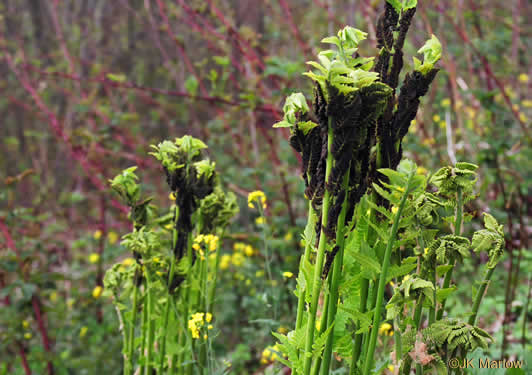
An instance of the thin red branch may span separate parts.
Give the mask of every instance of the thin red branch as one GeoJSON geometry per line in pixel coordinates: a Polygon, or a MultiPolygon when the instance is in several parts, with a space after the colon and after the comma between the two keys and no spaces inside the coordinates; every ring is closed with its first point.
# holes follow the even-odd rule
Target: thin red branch
{"type": "Polygon", "coordinates": [[[308,58],[311,56],[312,52],[311,48],[308,45],[303,39],[301,34],[295,22],[291,12],[290,8],[285,0],[279,0],[279,3],[284,12],[283,16],[284,16],[292,32],[305,56],[308,58]]]}
{"type": "Polygon", "coordinates": [[[447,20],[453,27],[464,43],[466,43],[469,47],[480,60],[487,76],[494,81],[504,99],[508,107],[521,127],[525,136],[526,136],[529,142],[531,138],[530,137],[529,130],[524,122],[520,117],[518,109],[514,107],[506,91],[504,83],[496,76],[492,69],[490,64],[487,59],[474,45],[469,38],[465,30],[461,29],[441,6],[438,6],[437,9],[447,20]]]}

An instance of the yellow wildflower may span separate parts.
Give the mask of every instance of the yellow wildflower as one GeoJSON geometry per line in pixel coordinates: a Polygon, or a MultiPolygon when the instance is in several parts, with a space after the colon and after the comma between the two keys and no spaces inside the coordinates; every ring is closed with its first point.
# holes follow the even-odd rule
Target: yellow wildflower
{"type": "Polygon", "coordinates": [[[393,373],[395,368],[394,365],[391,364],[387,366],[387,369],[391,372],[393,373]]]}
{"type": "Polygon", "coordinates": [[[54,303],[58,300],[58,295],[56,291],[52,291],[54,292],[51,292],[50,296],[50,300],[53,304],[54,303]]]}
{"type": "Polygon", "coordinates": [[[532,108],[532,100],[526,99],[521,102],[521,105],[526,108],[532,108]]]}
{"type": "Polygon", "coordinates": [[[103,291],[103,290],[102,286],[97,285],[93,290],[92,293],[93,298],[98,299],[101,295],[103,291]]]}
{"type": "Polygon", "coordinates": [[[27,320],[23,320],[22,323],[23,328],[27,329],[27,327],[28,329],[30,325],[28,321],[27,320]]]}
{"type": "Polygon", "coordinates": [[[211,324],[209,324],[207,328],[208,330],[212,330],[213,329],[213,325],[211,324]]]}
{"type": "Polygon", "coordinates": [[[231,259],[233,258],[229,255],[227,254],[223,254],[220,260],[220,268],[221,270],[225,270],[229,268],[231,264],[231,259]]]}
{"type": "Polygon", "coordinates": [[[441,129],[445,129],[447,125],[445,121],[440,121],[438,124],[441,129]]]}
{"type": "Polygon", "coordinates": [[[391,336],[393,331],[392,330],[392,325],[388,323],[382,323],[380,327],[379,328],[378,332],[380,335],[384,335],[391,336]]]}
{"type": "Polygon", "coordinates": [[[249,193],[248,198],[248,204],[249,208],[254,208],[253,202],[256,202],[261,205],[263,209],[267,209],[266,198],[265,193],[259,190],[260,191],[254,191],[249,193]]]}
{"type": "Polygon", "coordinates": [[[122,262],[123,265],[127,267],[130,266],[135,263],[135,259],[133,258],[125,258],[122,262]]]}
{"type": "Polygon", "coordinates": [[[98,262],[100,258],[100,255],[97,253],[93,253],[89,255],[89,262],[93,264],[99,263],[98,262]]]}
{"type": "Polygon", "coordinates": [[[527,74],[523,73],[518,76],[519,82],[523,83],[525,84],[529,82],[529,78],[527,74]]]}
{"type": "Polygon", "coordinates": [[[318,331],[320,331],[321,326],[321,322],[318,318],[315,323],[315,326],[318,331]]]}
{"type": "Polygon", "coordinates": [[[448,98],[446,98],[442,100],[440,104],[441,104],[442,107],[446,108],[450,106],[451,102],[452,101],[448,98]]]}
{"type": "Polygon", "coordinates": [[[292,240],[293,239],[293,235],[292,232],[288,232],[284,237],[284,240],[287,241],[287,242],[292,240]]]}
{"type": "Polygon", "coordinates": [[[202,248],[196,243],[195,242],[192,246],[193,249],[197,251],[198,251],[202,248]]]}
{"type": "Polygon", "coordinates": [[[424,254],[425,256],[428,252],[429,248],[427,247],[425,248],[424,249],[424,254]]]}
{"type": "Polygon", "coordinates": [[[404,276],[402,281],[404,282],[408,280],[408,278],[409,280],[411,276],[410,275],[406,275],[404,276]]]}
{"type": "Polygon", "coordinates": [[[212,320],[212,314],[208,312],[207,311],[205,318],[206,322],[210,323],[212,320]]]}
{"type": "Polygon", "coordinates": [[[286,327],[282,326],[280,326],[277,330],[278,333],[285,334],[289,331],[288,330],[286,327]]]}
{"type": "Polygon", "coordinates": [[[527,123],[528,121],[528,120],[527,116],[523,113],[522,112],[519,114],[519,118],[522,122],[527,123]]]}
{"type": "Polygon", "coordinates": [[[32,334],[30,332],[26,332],[24,335],[24,338],[28,340],[30,340],[32,338],[32,334]]]}
{"type": "Polygon", "coordinates": [[[435,122],[439,122],[441,119],[441,117],[437,114],[436,113],[433,117],[433,121],[435,122]]]}
{"type": "Polygon", "coordinates": [[[251,245],[246,245],[244,249],[244,251],[245,255],[249,257],[253,255],[254,255],[255,251],[251,245]]]}
{"type": "Polygon", "coordinates": [[[102,232],[101,230],[97,230],[93,233],[93,237],[95,240],[99,240],[102,236],[102,232]]]}
{"type": "Polygon", "coordinates": [[[263,270],[259,270],[255,272],[255,276],[258,278],[259,277],[263,277],[265,273],[263,270]]]}
{"type": "Polygon", "coordinates": [[[119,237],[118,234],[112,231],[110,231],[107,236],[107,238],[109,242],[111,245],[115,244],[118,240],[119,237]]]}
{"type": "Polygon", "coordinates": [[[255,222],[257,225],[261,225],[265,223],[265,218],[261,216],[259,218],[258,216],[255,220],[255,222]]]}
{"type": "Polygon", "coordinates": [[[174,193],[172,191],[169,195],[169,199],[173,201],[177,200],[176,199],[176,197],[174,193]]]}
{"type": "Polygon", "coordinates": [[[394,215],[395,214],[398,212],[398,208],[397,206],[393,206],[391,209],[391,211],[394,215]]]}
{"type": "Polygon", "coordinates": [[[245,259],[243,255],[240,253],[234,253],[231,258],[231,262],[237,267],[242,265],[245,259]]]}
{"type": "Polygon", "coordinates": [[[417,174],[421,175],[425,175],[427,173],[427,169],[423,167],[418,167],[417,170],[417,174]]]}
{"type": "Polygon", "coordinates": [[[293,273],[289,271],[286,271],[282,273],[283,277],[288,278],[289,278],[293,277],[293,273]]]}
{"type": "Polygon", "coordinates": [[[79,336],[81,338],[82,338],[86,335],[88,331],[88,327],[84,326],[80,329],[79,336]]]}

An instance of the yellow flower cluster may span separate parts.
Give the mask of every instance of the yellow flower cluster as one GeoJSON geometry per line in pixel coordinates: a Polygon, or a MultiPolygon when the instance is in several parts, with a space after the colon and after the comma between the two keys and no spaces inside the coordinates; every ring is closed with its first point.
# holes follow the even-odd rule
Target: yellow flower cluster
{"type": "MultiPolygon", "coordinates": [[[[201,328],[205,326],[206,324],[212,322],[212,315],[213,314],[209,313],[198,312],[191,315],[191,317],[188,322],[188,327],[191,332],[193,339],[200,339],[200,332],[201,328]]],[[[207,325],[207,329],[210,330],[213,328],[212,324],[208,324],[207,325]]],[[[207,334],[204,334],[202,338],[207,339],[207,334]]]]}
{"type": "Polygon", "coordinates": [[[379,328],[378,333],[381,335],[389,336],[393,336],[393,328],[391,324],[387,323],[383,323],[379,328]]]}
{"type": "Polygon", "coordinates": [[[81,328],[79,333],[79,337],[81,338],[85,337],[88,331],[88,327],[84,326],[82,327],[81,328]]]}
{"type": "MultiPolygon", "coordinates": [[[[28,330],[30,328],[30,324],[27,320],[23,320],[22,323],[23,328],[26,330],[28,330]]],[[[24,338],[28,340],[32,338],[32,333],[27,331],[27,332],[24,333],[24,338]]]]}
{"type": "Polygon", "coordinates": [[[205,253],[201,245],[202,243],[205,245],[206,249],[209,254],[215,251],[218,247],[219,241],[219,237],[215,235],[210,234],[206,235],[200,234],[195,238],[193,243],[192,248],[200,254],[200,257],[203,261],[205,258],[205,253]]]}
{"type": "Polygon", "coordinates": [[[256,252],[256,250],[250,245],[244,243],[238,242],[237,242],[233,245],[233,249],[235,253],[238,253],[239,252],[244,254],[249,257],[254,255],[256,252]]]}
{"type": "Polygon", "coordinates": [[[100,255],[97,253],[91,253],[89,256],[89,262],[93,264],[99,263],[98,262],[100,258],[100,255]]]}
{"type": "Polygon", "coordinates": [[[262,353],[261,360],[261,364],[267,364],[274,361],[278,358],[277,352],[280,352],[278,344],[273,345],[275,346],[270,346],[264,349],[262,353]]]}
{"type": "Polygon", "coordinates": [[[256,254],[257,250],[250,245],[240,242],[236,242],[233,246],[233,250],[234,250],[232,255],[226,254],[222,255],[220,259],[220,269],[224,270],[228,269],[231,265],[238,267],[242,266],[245,261],[246,257],[250,257],[256,254]]]}
{"type": "Polygon", "coordinates": [[[267,209],[266,198],[264,192],[260,191],[254,191],[249,193],[248,198],[248,204],[249,208],[254,208],[253,202],[256,202],[261,205],[263,209],[267,209]]]}
{"type": "Polygon", "coordinates": [[[92,293],[93,298],[98,299],[101,295],[103,291],[103,290],[102,286],[97,285],[93,290],[92,293]]]}

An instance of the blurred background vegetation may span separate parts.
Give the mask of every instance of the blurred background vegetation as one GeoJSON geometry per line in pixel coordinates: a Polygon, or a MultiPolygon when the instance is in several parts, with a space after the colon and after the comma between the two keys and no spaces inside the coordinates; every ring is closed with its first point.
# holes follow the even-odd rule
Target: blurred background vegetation
{"type": "MultiPolygon", "coordinates": [[[[218,290],[217,315],[219,340],[214,340],[217,360],[234,374],[263,373],[271,364],[271,354],[264,350],[275,343],[269,332],[291,328],[295,306],[294,281],[287,272],[296,273],[300,254],[299,235],[305,222],[306,207],[298,160],[287,143],[288,133],[270,128],[281,116],[284,97],[296,88],[311,87],[301,73],[320,45],[320,39],[347,24],[369,32],[362,55],[375,54],[375,23],[384,1],[358,0],[175,0],[78,0],[1,0],[0,5],[0,110],[2,114],[0,137],[0,374],[22,374],[27,365],[37,374],[119,374],[121,369],[121,339],[112,305],[101,294],[103,271],[126,255],[118,240],[129,230],[125,208],[111,194],[108,181],[122,169],[137,164],[144,184],[160,203],[168,202],[163,172],[147,154],[150,144],[188,134],[205,140],[225,186],[239,196],[241,211],[224,243],[223,275],[218,290]],[[265,191],[269,203],[264,223],[246,204],[247,193],[257,189],[265,191]],[[274,289],[264,277],[265,245],[273,252],[274,289]],[[264,293],[277,293],[274,305],[265,304],[264,293]]],[[[434,33],[445,48],[439,73],[404,143],[405,156],[430,171],[461,160],[479,164],[478,199],[466,209],[472,217],[465,230],[480,229],[482,212],[488,211],[505,225],[507,255],[498,268],[482,308],[480,324],[497,338],[489,353],[492,357],[520,356],[530,349],[530,285],[532,258],[530,251],[532,156],[531,142],[532,32],[532,4],[525,0],[456,0],[420,3],[405,49],[410,57],[434,33]]],[[[464,312],[471,285],[467,271],[455,276],[463,294],[456,293],[450,306],[464,312]]],[[[484,260],[473,257],[464,269],[474,270],[484,260]]]]}

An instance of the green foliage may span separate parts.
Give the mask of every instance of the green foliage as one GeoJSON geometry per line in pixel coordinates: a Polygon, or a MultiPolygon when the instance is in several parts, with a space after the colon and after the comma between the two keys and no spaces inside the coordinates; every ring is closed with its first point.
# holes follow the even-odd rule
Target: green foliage
{"type": "Polygon", "coordinates": [[[140,198],[140,187],[137,182],[139,177],[135,173],[137,167],[136,166],[125,169],[112,180],[110,180],[111,186],[128,204],[129,206],[133,206],[137,203],[140,198]]]}
{"type": "Polygon", "coordinates": [[[347,26],[338,32],[338,36],[333,36],[322,39],[322,42],[335,45],[338,49],[337,51],[329,50],[322,51],[318,55],[319,63],[312,61],[306,63],[318,70],[318,74],[311,72],[303,73],[308,77],[320,84],[324,93],[328,93],[328,84],[337,89],[341,93],[345,95],[356,91],[364,87],[369,86],[378,79],[378,73],[368,71],[373,67],[373,59],[360,57],[354,58],[351,56],[358,51],[358,46],[360,42],[366,39],[367,33],[361,31],[347,26]]]}
{"type": "Polygon", "coordinates": [[[503,225],[499,225],[495,219],[489,213],[484,213],[484,222],[485,228],[474,233],[472,241],[472,247],[475,252],[487,252],[489,257],[487,267],[491,269],[495,267],[504,253],[504,245],[505,243],[503,229],[503,225]]]}
{"type": "Polygon", "coordinates": [[[426,42],[424,46],[419,49],[417,52],[424,55],[423,62],[414,57],[413,56],[414,65],[414,69],[420,72],[425,75],[434,68],[435,64],[440,60],[442,52],[442,47],[439,41],[436,36],[432,35],[430,39],[426,42]]]}

